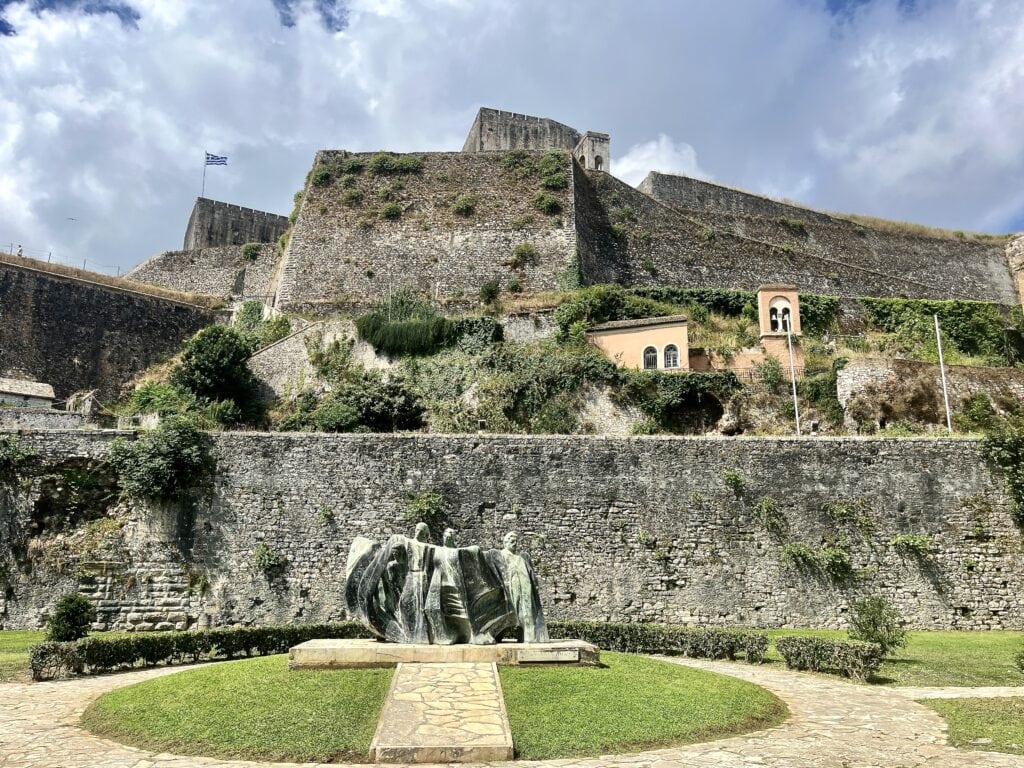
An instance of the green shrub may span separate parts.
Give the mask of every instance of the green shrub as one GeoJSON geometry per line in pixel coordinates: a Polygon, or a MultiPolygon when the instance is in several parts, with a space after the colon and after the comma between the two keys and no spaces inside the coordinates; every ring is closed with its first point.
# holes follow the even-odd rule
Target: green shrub
{"type": "Polygon", "coordinates": [[[488,305],[493,304],[498,298],[500,294],[500,284],[498,280],[489,280],[481,285],[479,295],[482,302],[488,305]]]}
{"type": "Polygon", "coordinates": [[[533,198],[533,204],[536,209],[548,215],[556,215],[562,212],[562,205],[560,199],[556,196],[547,192],[538,191],[533,198]]]}
{"type": "Polygon", "coordinates": [[[423,491],[411,497],[405,507],[404,518],[409,525],[423,522],[433,526],[444,519],[444,502],[441,494],[433,491],[423,491]]]}
{"type": "Polygon", "coordinates": [[[550,190],[560,190],[565,189],[568,185],[568,180],[566,174],[561,171],[557,171],[544,176],[541,183],[544,188],[550,190]]]}
{"type": "Polygon", "coordinates": [[[980,453],[992,472],[1002,476],[1011,505],[1011,511],[1018,526],[1024,525],[1024,427],[1016,426],[1009,426],[999,432],[985,437],[980,443],[980,453]]]}
{"type": "Polygon", "coordinates": [[[260,249],[260,243],[250,242],[241,246],[241,254],[243,258],[249,261],[255,261],[259,255],[260,249]]]}
{"type": "Polygon", "coordinates": [[[29,666],[33,680],[38,681],[57,679],[68,675],[79,674],[83,669],[83,663],[81,659],[75,642],[64,642],[46,641],[30,648],[29,657],[29,666]]]}
{"type": "Polygon", "coordinates": [[[874,643],[838,640],[813,637],[784,635],[775,637],[776,648],[783,657],[788,668],[803,671],[828,672],[835,673],[858,680],[868,680],[878,670],[884,657],[882,647],[874,643]]]}
{"type": "Polygon", "coordinates": [[[354,173],[345,173],[339,178],[339,182],[342,187],[347,189],[351,189],[356,187],[358,183],[358,176],[354,173]]]}
{"type": "Polygon", "coordinates": [[[536,266],[539,262],[539,251],[533,243],[525,241],[516,245],[513,250],[513,255],[509,265],[512,269],[521,270],[529,266],[536,266]]]}
{"type": "Polygon", "coordinates": [[[609,232],[613,239],[620,241],[624,241],[627,235],[626,230],[621,224],[615,223],[611,223],[609,226],[609,232]]]}
{"type": "Polygon", "coordinates": [[[788,530],[788,521],[776,499],[769,495],[758,500],[753,507],[753,511],[766,531],[775,536],[784,536],[788,530]]]}
{"type": "Polygon", "coordinates": [[[776,392],[783,381],[783,374],[781,365],[775,357],[771,356],[767,356],[761,364],[755,365],[755,372],[763,386],[770,392],[776,392]]]}
{"type": "Polygon", "coordinates": [[[727,469],[722,472],[722,479],[724,484],[733,494],[737,498],[741,498],[745,492],[745,480],[742,474],[737,469],[727,469]]]}
{"type": "Polygon", "coordinates": [[[804,543],[800,542],[789,542],[783,548],[781,558],[782,566],[788,569],[804,571],[814,569],[818,567],[818,561],[816,551],[804,543]]]}
{"type": "Polygon", "coordinates": [[[953,414],[954,424],[958,431],[987,433],[998,431],[1003,423],[998,414],[990,396],[985,392],[975,392],[967,396],[953,414]]]}
{"type": "Polygon", "coordinates": [[[73,642],[45,642],[30,648],[30,666],[34,680],[48,680],[71,674],[96,674],[135,667],[141,663],[150,666],[187,662],[192,663],[249,656],[286,653],[289,648],[312,639],[366,639],[371,636],[362,624],[355,622],[339,622],[330,624],[307,624],[217,628],[205,630],[136,633],[129,635],[92,636],[73,642]]]}
{"type": "Polygon", "coordinates": [[[267,576],[267,578],[272,578],[282,573],[286,568],[288,564],[287,558],[274,550],[263,541],[257,543],[253,553],[253,565],[267,576]]]}
{"type": "Polygon", "coordinates": [[[332,171],[330,167],[321,165],[314,171],[311,179],[314,186],[321,187],[329,185],[333,179],[332,171]]]}
{"type": "Polygon", "coordinates": [[[158,413],[161,417],[173,414],[183,414],[193,409],[195,405],[195,397],[189,392],[185,392],[169,384],[161,382],[145,382],[137,387],[130,396],[124,408],[131,413],[158,413]]]}
{"type": "Polygon", "coordinates": [[[738,317],[742,315],[745,307],[749,304],[753,315],[752,322],[757,322],[757,314],[755,304],[756,296],[753,292],[723,289],[688,289],[663,286],[645,286],[631,289],[631,293],[660,302],[677,305],[699,305],[711,312],[729,317],[738,317]]]}
{"type": "Polygon", "coordinates": [[[860,300],[870,325],[880,330],[896,334],[905,344],[932,350],[936,349],[933,315],[938,314],[945,346],[951,346],[963,354],[1002,358],[1007,363],[1008,335],[999,304],[964,300],[940,301],[865,298],[860,300]]]}
{"type": "Polygon", "coordinates": [[[519,294],[525,289],[522,280],[518,276],[514,276],[509,281],[507,285],[507,291],[512,294],[519,294]]]}
{"type": "Polygon", "coordinates": [[[681,308],[675,305],[643,297],[616,285],[597,285],[576,291],[562,302],[555,312],[555,320],[559,327],[560,334],[564,337],[575,323],[582,321],[588,326],[616,320],[638,319],[673,315],[679,313],[681,308]]]}
{"type": "Polygon", "coordinates": [[[396,203],[387,203],[379,209],[379,217],[386,220],[396,220],[402,217],[402,207],[396,203]]]}
{"type": "Polygon", "coordinates": [[[455,331],[452,322],[439,315],[431,317],[416,317],[403,320],[388,320],[387,316],[379,311],[374,311],[358,318],[356,322],[357,331],[360,337],[372,345],[377,351],[390,356],[429,355],[453,343],[455,339],[455,331]]]}
{"type": "Polygon", "coordinates": [[[463,194],[455,198],[450,207],[452,213],[459,216],[468,217],[474,213],[476,205],[476,199],[473,195],[463,194]]]}
{"type": "Polygon", "coordinates": [[[341,197],[342,203],[349,207],[357,207],[362,201],[364,196],[362,191],[358,188],[352,187],[344,190],[341,197]]]}
{"type": "Polygon", "coordinates": [[[748,663],[762,663],[770,643],[767,633],[751,630],[711,628],[645,623],[622,623],[578,621],[548,623],[551,638],[582,640],[596,645],[603,650],[628,653],[679,655],[701,658],[733,660],[742,654],[748,663]]]}
{"type": "Polygon", "coordinates": [[[840,304],[840,299],[836,296],[813,294],[799,294],[799,309],[801,329],[804,336],[817,338],[827,333],[835,333],[838,329],[838,323],[840,304]]]}
{"type": "Polygon", "coordinates": [[[621,384],[613,399],[637,407],[666,431],[674,433],[703,433],[717,422],[723,411],[722,403],[742,388],[732,371],[701,372],[683,371],[670,373],[653,370],[620,370],[617,377],[621,384]]]}
{"type": "Polygon", "coordinates": [[[22,447],[18,436],[9,434],[0,436],[0,482],[9,482],[15,479],[19,472],[31,464],[39,456],[33,451],[22,447]]]}
{"type": "Polygon", "coordinates": [[[109,450],[108,459],[117,472],[118,484],[129,497],[172,500],[180,497],[210,473],[213,463],[209,448],[209,438],[197,428],[192,420],[184,416],[175,415],[164,418],[156,429],[143,432],[132,442],[120,437],[114,440],[109,450]]]}
{"type": "Polygon", "coordinates": [[[180,364],[173,370],[170,379],[172,385],[195,395],[197,399],[211,401],[232,399],[244,410],[255,405],[256,395],[255,383],[247,361],[252,352],[251,341],[234,329],[219,325],[214,325],[201,330],[186,343],[180,364]]]}
{"type": "Polygon", "coordinates": [[[366,167],[366,163],[363,158],[354,156],[348,156],[339,162],[338,167],[340,171],[344,174],[355,176],[361,174],[366,167]]]}
{"type": "Polygon", "coordinates": [[[560,393],[543,404],[540,409],[530,421],[529,430],[530,434],[573,434],[579,431],[580,423],[576,398],[567,393],[560,393]]]}
{"type": "Polygon", "coordinates": [[[930,553],[932,540],[930,536],[926,534],[901,533],[892,537],[889,543],[897,552],[911,554],[919,556],[924,556],[930,553]]]}
{"type": "Polygon", "coordinates": [[[849,626],[848,634],[851,639],[862,641],[878,645],[883,655],[887,655],[894,649],[905,646],[907,642],[906,632],[902,626],[898,612],[886,599],[880,596],[866,598],[852,603],[850,607],[849,626]]]}
{"type": "Polygon", "coordinates": [[[97,616],[95,608],[87,598],[77,593],[65,595],[59,599],[47,621],[46,639],[55,642],[64,642],[77,640],[86,636],[97,616]]]}
{"type": "Polygon", "coordinates": [[[417,173],[421,171],[423,166],[423,159],[417,155],[398,155],[385,152],[379,152],[372,157],[367,164],[367,169],[375,175],[391,175],[417,173]]]}

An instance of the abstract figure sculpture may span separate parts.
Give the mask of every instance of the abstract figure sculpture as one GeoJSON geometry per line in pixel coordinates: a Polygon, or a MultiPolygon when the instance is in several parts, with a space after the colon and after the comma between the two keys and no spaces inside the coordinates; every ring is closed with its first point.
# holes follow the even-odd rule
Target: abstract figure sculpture
{"type": "Polygon", "coordinates": [[[508,637],[528,643],[549,641],[535,576],[528,560],[518,552],[518,533],[506,534],[503,549],[482,551],[479,547],[456,547],[454,530],[445,530],[442,547],[430,544],[428,526],[420,522],[413,538],[393,534],[384,545],[359,536],[351,544],[346,570],[346,601],[349,615],[365,623],[375,635],[392,642],[444,644],[491,644],[508,637]]]}

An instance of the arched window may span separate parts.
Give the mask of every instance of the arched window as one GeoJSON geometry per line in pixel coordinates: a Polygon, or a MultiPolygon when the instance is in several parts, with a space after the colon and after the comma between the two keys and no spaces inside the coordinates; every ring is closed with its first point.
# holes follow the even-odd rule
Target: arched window
{"type": "Polygon", "coordinates": [[[603,162],[603,158],[599,155],[595,155],[594,160],[594,166],[596,170],[602,170],[603,162]]]}
{"type": "Polygon", "coordinates": [[[791,305],[789,300],[782,296],[775,296],[769,303],[769,317],[770,331],[774,333],[783,333],[792,329],[791,305]]]}
{"type": "Polygon", "coordinates": [[[664,367],[667,369],[679,367],[679,355],[677,345],[667,345],[664,351],[664,367]]]}
{"type": "Polygon", "coordinates": [[[652,346],[645,348],[643,357],[644,369],[656,369],[657,367],[658,354],[656,348],[652,346]]]}

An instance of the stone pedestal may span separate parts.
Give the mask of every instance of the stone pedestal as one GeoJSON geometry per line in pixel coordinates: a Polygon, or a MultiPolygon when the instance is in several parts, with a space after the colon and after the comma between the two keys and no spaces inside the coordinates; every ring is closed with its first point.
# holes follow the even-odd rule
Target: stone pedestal
{"type": "Polygon", "coordinates": [[[400,644],[358,639],[333,640],[323,639],[308,641],[289,649],[289,667],[293,669],[317,669],[375,667],[392,667],[402,663],[492,663],[502,665],[552,664],[589,665],[600,664],[598,647],[582,641],[571,640],[542,643],[499,643],[491,645],[452,645],[400,644]]]}

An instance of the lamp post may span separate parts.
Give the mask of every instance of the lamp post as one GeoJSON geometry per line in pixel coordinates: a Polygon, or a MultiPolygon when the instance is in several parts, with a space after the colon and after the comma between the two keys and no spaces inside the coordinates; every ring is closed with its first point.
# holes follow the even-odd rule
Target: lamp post
{"type": "Polygon", "coordinates": [[[948,431],[951,435],[953,432],[947,384],[942,346],[941,334],[938,315],[934,314],[934,319],[940,368],[940,373],[942,385],[947,426],[948,431]]]}

